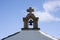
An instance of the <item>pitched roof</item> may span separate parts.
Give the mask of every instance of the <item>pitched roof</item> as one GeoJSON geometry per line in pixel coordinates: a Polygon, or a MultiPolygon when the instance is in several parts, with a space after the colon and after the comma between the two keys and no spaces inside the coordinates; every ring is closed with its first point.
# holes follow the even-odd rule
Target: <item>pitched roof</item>
{"type": "Polygon", "coordinates": [[[34,30],[24,30],[20,32],[18,32],[13,34],[8,36],[8,37],[3,38],[2,40],[21,40],[19,39],[24,40],[41,40],[39,39],[44,40],[58,40],[58,39],[51,36],[40,31],[34,30]]]}
{"type": "Polygon", "coordinates": [[[15,35],[21,32],[17,32],[13,34],[6,37],[0,40],[3,40],[15,35]]]}

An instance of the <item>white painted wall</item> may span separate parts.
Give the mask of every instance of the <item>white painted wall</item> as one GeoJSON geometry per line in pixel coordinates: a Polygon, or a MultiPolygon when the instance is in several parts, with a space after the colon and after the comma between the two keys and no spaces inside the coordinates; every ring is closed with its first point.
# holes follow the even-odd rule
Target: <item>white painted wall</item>
{"type": "Polygon", "coordinates": [[[43,33],[36,30],[24,30],[19,33],[6,39],[4,40],[57,40],[57,39],[50,37],[45,36],[43,33]]]}

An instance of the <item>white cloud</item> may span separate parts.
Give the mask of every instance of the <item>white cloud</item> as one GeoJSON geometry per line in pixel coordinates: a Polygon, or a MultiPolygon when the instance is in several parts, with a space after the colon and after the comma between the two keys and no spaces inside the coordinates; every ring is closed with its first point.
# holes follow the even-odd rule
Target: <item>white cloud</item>
{"type": "Polygon", "coordinates": [[[60,18],[54,16],[49,13],[49,12],[53,12],[58,10],[60,6],[60,1],[51,1],[46,3],[45,4],[44,2],[43,7],[45,11],[43,12],[37,11],[39,12],[35,12],[36,14],[35,15],[40,18],[38,19],[41,21],[60,21],[60,18]]]}
{"type": "Polygon", "coordinates": [[[60,7],[60,1],[51,1],[43,4],[43,9],[44,7],[45,11],[54,11],[60,7]]]}
{"type": "Polygon", "coordinates": [[[37,12],[34,12],[37,14],[35,14],[38,18],[39,16],[39,20],[44,22],[46,21],[50,22],[48,21],[60,21],[60,18],[53,16],[49,13],[45,12],[39,12],[41,11],[37,12]]]}

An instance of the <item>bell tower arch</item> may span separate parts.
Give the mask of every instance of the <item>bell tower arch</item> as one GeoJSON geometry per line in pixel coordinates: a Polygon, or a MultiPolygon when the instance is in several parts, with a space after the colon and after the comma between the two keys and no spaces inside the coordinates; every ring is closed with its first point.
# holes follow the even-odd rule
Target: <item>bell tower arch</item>
{"type": "Polygon", "coordinates": [[[29,7],[29,9],[27,9],[27,13],[28,12],[30,13],[25,17],[23,17],[24,27],[24,28],[21,29],[23,30],[40,30],[40,28],[38,28],[38,17],[34,17],[36,16],[31,12],[34,12],[34,8],[33,10],[32,7],[29,7]],[[29,28],[29,26],[27,25],[33,25],[33,28],[29,28]],[[28,24],[28,23],[29,23],[30,24],[28,24]]]}

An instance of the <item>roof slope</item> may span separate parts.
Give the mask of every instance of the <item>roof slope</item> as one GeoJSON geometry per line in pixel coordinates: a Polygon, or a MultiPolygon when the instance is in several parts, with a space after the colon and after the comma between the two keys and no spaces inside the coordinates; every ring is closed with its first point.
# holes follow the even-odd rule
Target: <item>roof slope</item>
{"type": "Polygon", "coordinates": [[[57,39],[45,34],[46,33],[40,32],[37,30],[23,30],[20,32],[16,33],[16,35],[14,35],[1,39],[4,40],[59,40],[57,39]]]}

